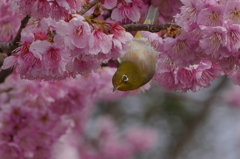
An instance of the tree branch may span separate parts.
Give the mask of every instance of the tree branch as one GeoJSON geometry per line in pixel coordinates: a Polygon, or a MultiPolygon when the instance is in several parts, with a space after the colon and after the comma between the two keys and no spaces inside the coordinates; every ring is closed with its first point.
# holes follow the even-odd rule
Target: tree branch
{"type": "Polygon", "coordinates": [[[28,15],[22,19],[21,24],[17,33],[14,39],[9,42],[0,42],[0,53],[8,53],[6,54],[10,55],[12,51],[16,49],[19,45],[20,44],[18,44],[21,38],[21,33],[23,28],[25,28],[30,18],[30,16],[28,15]]]}
{"type": "Polygon", "coordinates": [[[197,129],[206,118],[212,105],[213,101],[217,98],[219,98],[217,95],[220,91],[224,89],[226,85],[228,80],[227,77],[222,77],[221,81],[218,84],[211,92],[211,96],[203,102],[202,101],[203,108],[199,114],[195,117],[192,123],[180,137],[180,139],[176,144],[171,152],[171,154],[170,159],[177,159],[181,153],[184,149],[187,144],[192,140],[197,129]]]}
{"type": "MultiPolygon", "coordinates": [[[[7,76],[8,78],[8,74],[9,75],[12,73],[13,69],[12,68],[8,68],[10,69],[2,70],[0,69],[0,83],[3,83],[5,80],[7,76]]],[[[0,54],[0,67],[1,69],[1,66],[3,65],[4,59],[7,57],[3,54],[0,54]]]]}
{"type": "MultiPolygon", "coordinates": [[[[12,51],[16,49],[18,46],[19,48],[19,41],[20,43],[22,29],[25,28],[30,18],[30,16],[26,15],[28,16],[26,16],[21,20],[21,24],[16,35],[14,39],[9,42],[0,42],[0,53],[6,53],[7,55],[11,55],[12,51]]],[[[5,79],[8,75],[12,73],[13,69],[11,68],[4,70],[0,70],[0,83],[3,83],[5,79]]],[[[3,64],[3,60],[7,57],[2,54],[0,54],[1,55],[0,58],[0,68],[3,64]]]]}
{"type": "Polygon", "coordinates": [[[180,28],[180,26],[179,26],[174,23],[163,23],[161,24],[130,24],[124,25],[121,27],[125,28],[126,31],[143,31],[158,32],[163,30],[167,30],[169,28],[180,28]]]}
{"type": "Polygon", "coordinates": [[[78,14],[83,15],[84,14],[90,9],[94,6],[99,2],[102,0],[95,0],[93,1],[92,2],[88,4],[83,6],[82,10],[78,12],[78,14]]]}
{"type": "Polygon", "coordinates": [[[12,88],[8,88],[6,89],[0,90],[0,93],[7,92],[8,92],[14,89],[12,88]]]}

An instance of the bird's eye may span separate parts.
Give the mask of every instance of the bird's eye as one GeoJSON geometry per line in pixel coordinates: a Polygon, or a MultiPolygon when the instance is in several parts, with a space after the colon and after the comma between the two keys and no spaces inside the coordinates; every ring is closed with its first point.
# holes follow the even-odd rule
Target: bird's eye
{"type": "Polygon", "coordinates": [[[128,80],[128,77],[125,75],[122,76],[122,81],[125,82],[129,81],[128,80]]]}

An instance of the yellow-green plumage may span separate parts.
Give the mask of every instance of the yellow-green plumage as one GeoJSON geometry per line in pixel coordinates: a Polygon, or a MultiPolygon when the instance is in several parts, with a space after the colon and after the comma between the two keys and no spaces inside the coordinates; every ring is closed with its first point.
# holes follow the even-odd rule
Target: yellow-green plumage
{"type": "MultiPolygon", "coordinates": [[[[113,91],[118,90],[123,91],[127,91],[136,89],[142,86],[151,80],[155,72],[156,64],[156,59],[157,53],[151,45],[148,39],[142,37],[140,33],[141,32],[138,32],[132,42],[130,43],[128,52],[122,57],[121,57],[119,61],[120,63],[117,70],[112,79],[113,87],[114,85],[113,91]]],[[[156,8],[152,6],[150,6],[144,24],[153,22],[156,18],[158,13],[158,8],[156,8]]]]}
{"type": "Polygon", "coordinates": [[[156,52],[152,47],[149,42],[148,39],[143,38],[137,39],[139,38],[134,38],[129,47],[129,51],[120,59],[120,63],[116,72],[113,77],[112,82],[114,87],[114,91],[116,89],[123,91],[127,91],[136,89],[142,86],[151,80],[155,72],[156,64],[156,57],[157,53],[156,52]],[[123,82],[123,75],[125,75],[129,78],[127,82],[123,82]]]}
{"type": "Polygon", "coordinates": [[[124,62],[120,64],[117,71],[113,77],[113,81],[114,85],[115,86],[119,87],[116,89],[123,91],[129,90],[133,90],[138,88],[142,85],[148,82],[147,79],[144,78],[141,72],[142,72],[136,64],[132,62],[124,62]],[[125,75],[131,80],[129,80],[126,82],[122,81],[123,74],[124,75],[125,75]],[[132,69],[129,69],[130,68],[132,69]]]}

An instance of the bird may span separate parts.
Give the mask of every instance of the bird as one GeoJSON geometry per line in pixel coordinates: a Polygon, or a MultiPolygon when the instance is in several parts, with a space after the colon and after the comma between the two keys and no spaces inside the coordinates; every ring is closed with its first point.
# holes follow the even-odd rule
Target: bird
{"type": "MultiPolygon", "coordinates": [[[[124,54],[121,58],[118,59],[118,65],[117,70],[113,76],[112,79],[113,89],[113,93],[115,90],[124,91],[128,91],[137,89],[142,86],[149,82],[152,78],[155,72],[156,66],[157,57],[157,53],[153,47],[151,45],[150,41],[146,38],[142,37],[141,33],[137,32],[131,43],[130,43],[128,52],[124,54]]],[[[153,24],[158,15],[158,8],[151,5],[148,10],[144,23],[145,24],[153,24]]]]}

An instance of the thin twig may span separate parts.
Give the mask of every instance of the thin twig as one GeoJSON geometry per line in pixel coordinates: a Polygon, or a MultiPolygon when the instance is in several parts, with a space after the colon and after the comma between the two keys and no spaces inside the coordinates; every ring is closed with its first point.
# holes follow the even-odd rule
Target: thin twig
{"type": "Polygon", "coordinates": [[[163,23],[161,24],[130,24],[124,25],[121,27],[125,28],[126,31],[143,31],[158,32],[163,30],[167,30],[165,29],[172,27],[179,28],[181,27],[174,23],[163,23]]]}
{"type": "Polygon", "coordinates": [[[23,28],[25,28],[30,18],[30,16],[28,15],[26,16],[22,19],[21,24],[16,35],[14,39],[9,42],[0,42],[0,53],[8,53],[6,54],[11,55],[11,52],[16,49],[19,45],[19,42],[21,38],[21,33],[23,28]]]}
{"type": "Polygon", "coordinates": [[[6,88],[8,89],[4,89],[0,90],[0,93],[12,91],[10,90],[13,90],[13,88],[6,88]]]}
{"type": "Polygon", "coordinates": [[[88,4],[83,6],[82,10],[78,12],[80,15],[86,14],[85,13],[99,2],[102,0],[95,0],[93,1],[92,2],[88,4]]]}
{"type": "MultiPolygon", "coordinates": [[[[20,43],[22,29],[25,28],[30,18],[30,16],[26,15],[28,16],[26,16],[21,20],[21,24],[16,35],[14,39],[9,42],[0,42],[0,53],[5,53],[9,56],[11,55],[12,51],[16,49],[18,46],[19,48],[19,41],[20,43]]],[[[5,81],[6,77],[12,73],[13,69],[11,68],[4,70],[0,70],[0,83],[3,83],[5,81]]],[[[0,59],[0,68],[3,64],[3,63],[5,56],[2,55],[4,54],[1,54],[0,59]]]]}
{"type": "MultiPolygon", "coordinates": [[[[0,69],[0,83],[3,83],[8,76],[9,75],[12,73],[13,69],[14,68],[9,68],[4,70],[0,69]]],[[[0,54],[0,68],[3,64],[4,60],[6,57],[6,55],[2,54],[0,54]]]]}

